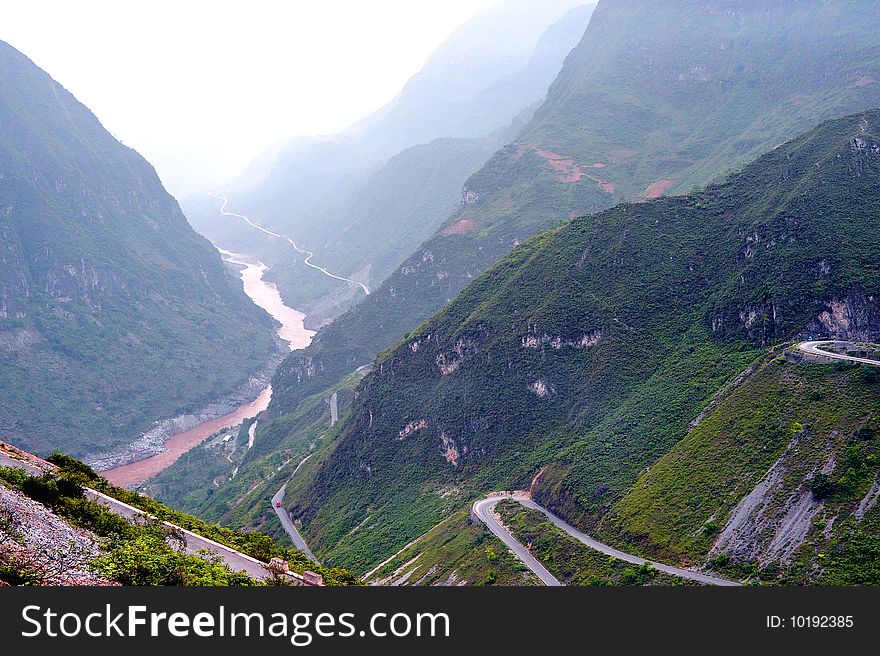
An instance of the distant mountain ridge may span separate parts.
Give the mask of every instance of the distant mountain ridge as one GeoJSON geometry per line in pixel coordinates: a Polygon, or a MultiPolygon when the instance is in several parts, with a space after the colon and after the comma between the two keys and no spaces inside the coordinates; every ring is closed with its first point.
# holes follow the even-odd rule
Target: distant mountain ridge
{"type": "Polygon", "coordinates": [[[687,190],[743,165],[752,158],[829,118],[880,106],[880,48],[870,27],[880,16],[880,5],[863,0],[719,1],[686,0],[658,3],[641,0],[600,0],[581,43],[571,52],[543,104],[513,142],[498,150],[482,169],[467,180],[460,206],[451,217],[367,298],[318,333],[309,348],[288,358],[275,381],[285,392],[279,414],[295,407],[299,399],[326,387],[391,346],[450,301],[489,266],[538,231],[626,199],[635,200],[687,190]]]}
{"type": "MultiPolygon", "coordinates": [[[[316,253],[315,259],[374,288],[444,221],[459,201],[463,183],[490,155],[519,132],[557,74],[563,61],[584,32],[594,5],[565,0],[540,5],[519,0],[509,0],[470,21],[440,47],[391,104],[340,135],[300,139],[274,157],[275,164],[256,188],[231,190],[229,203],[274,231],[287,234],[316,253]]],[[[324,318],[339,315],[336,304],[349,305],[360,298],[355,287],[347,288],[304,269],[295,252],[249,233],[245,226],[220,219],[212,202],[189,198],[184,204],[192,224],[215,241],[242,244],[256,252],[272,269],[268,276],[278,284],[288,303],[308,312],[315,326],[324,318]]],[[[254,164],[253,179],[266,166],[262,160],[254,164]]]]}

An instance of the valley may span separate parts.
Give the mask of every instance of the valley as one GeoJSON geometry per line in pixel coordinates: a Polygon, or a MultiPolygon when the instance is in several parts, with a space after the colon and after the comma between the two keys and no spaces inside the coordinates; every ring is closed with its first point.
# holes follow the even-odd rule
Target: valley
{"type": "MultiPolygon", "coordinates": [[[[502,0],[465,22],[411,72],[390,102],[343,129],[279,139],[238,176],[176,201],[148,162],[107,132],[87,109],[19,52],[0,40],[0,137],[0,478],[0,492],[100,554],[91,571],[111,582],[139,584],[122,560],[153,546],[191,582],[264,583],[270,560],[289,560],[291,580],[318,573],[331,585],[760,586],[880,585],[880,82],[879,4],[865,0],[597,0],[502,0]],[[187,559],[204,545],[224,562],[187,559]]],[[[297,99],[302,109],[341,92],[357,105],[356,89],[329,88],[297,99]]],[[[295,88],[295,74],[271,84],[295,88]]],[[[170,566],[152,581],[175,580],[170,566]]]]}
{"type": "Polygon", "coordinates": [[[101,475],[113,484],[122,487],[127,487],[139,484],[165,470],[187,452],[218,432],[238,426],[245,420],[255,417],[268,407],[272,392],[270,385],[262,390],[256,400],[242,404],[230,413],[199,423],[194,427],[172,435],[164,441],[160,453],[141,460],[102,471],[101,475]]]}
{"type": "MultiPolygon", "coordinates": [[[[164,442],[162,451],[156,455],[100,472],[112,484],[122,487],[137,485],[165,470],[185,453],[218,432],[239,426],[243,421],[254,418],[268,407],[272,394],[272,385],[267,385],[259,393],[256,399],[242,404],[230,412],[219,417],[209,419],[183,431],[171,434],[164,442]]],[[[291,351],[307,347],[315,333],[304,327],[304,314],[285,305],[275,285],[262,279],[268,267],[261,262],[246,255],[229,251],[218,246],[217,249],[226,263],[240,268],[240,276],[245,294],[281,326],[276,330],[279,338],[288,344],[291,351]]],[[[226,199],[218,209],[221,215],[241,218],[257,229],[261,229],[246,218],[226,211],[226,199]]],[[[253,430],[251,431],[249,449],[253,443],[253,430]]],[[[295,247],[294,241],[288,240],[295,247]]]]}
{"type": "Polygon", "coordinates": [[[296,252],[306,256],[303,262],[304,265],[322,273],[329,278],[351,284],[360,288],[365,295],[369,296],[370,290],[366,285],[360,282],[339,276],[328,271],[325,268],[312,263],[311,260],[314,256],[314,253],[300,248],[293,239],[289,238],[266,229],[255,223],[250,219],[243,215],[230,212],[226,209],[228,201],[224,195],[218,197],[222,202],[219,211],[221,215],[240,219],[252,228],[272,237],[283,240],[290,244],[296,252]]]}

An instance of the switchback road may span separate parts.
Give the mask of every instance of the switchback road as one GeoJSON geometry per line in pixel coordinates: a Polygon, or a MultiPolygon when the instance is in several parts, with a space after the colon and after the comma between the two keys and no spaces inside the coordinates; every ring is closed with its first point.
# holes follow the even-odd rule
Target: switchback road
{"type": "Polygon", "coordinates": [[[739,586],[739,583],[699,572],[663,564],[626,553],[602,543],[583,533],[532,500],[527,492],[505,492],[493,494],[474,503],[473,513],[497,536],[547,585],[562,585],[559,581],[530,554],[511,534],[495,516],[494,509],[497,503],[504,499],[511,499],[528,508],[541,512],[555,525],[571,536],[590,548],[623,561],[638,565],[648,562],[657,569],[671,575],[696,581],[704,584],[722,586],[739,586]]]}
{"type": "Polygon", "coordinates": [[[505,498],[514,499],[522,503],[522,499],[513,495],[495,496],[480,500],[474,503],[472,508],[475,515],[500,539],[508,546],[511,550],[546,586],[562,586],[561,582],[554,576],[522,545],[512,535],[494,516],[494,510],[497,503],[505,498]]]}

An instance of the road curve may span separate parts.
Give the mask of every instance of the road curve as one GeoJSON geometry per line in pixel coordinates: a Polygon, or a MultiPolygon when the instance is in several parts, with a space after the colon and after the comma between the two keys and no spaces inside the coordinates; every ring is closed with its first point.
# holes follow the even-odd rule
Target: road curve
{"type": "Polygon", "coordinates": [[[294,240],[274,232],[270,231],[255,223],[245,216],[227,211],[226,208],[228,201],[225,196],[214,196],[223,202],[218,211],[221,215],[239,218],[243,220],[252,227],[266,234],[286,241],[291,244],[294,249],[301,254],[306,255],[304,262],[305,265],[321,272],[331,278],[358,286],[364,291],[365,295],[369,295],[371,291],[366,285],[360,282],[331,273],[324,268],[310,262],[315,254],[299,247],[294,240]]]}
{"type": "Polygon", "coordinates": [[[562,586],[561,582],[555,577],[515,539],[512,535],[494,516],[494,510],[497,503],[502,499],[509,498],[522,502],[522,500],[512,495],[505,496],[494,496],[479,500],[473,504],[472,509],[474,513],[490,530],[494,534],[506,544],[513,552],[546,586],[562,586]]]}
{"type": "Polygon", "coordinates": [[[510,547],[517,556],[547,585],[561,585],[510,533],[496,518],[493,513],[495,505],[501,500],[508,499],[515,501],[528,508],[541,512],[556,526],[588,547],[623,561],[638,565],[648,562],[657,569],[671,575],[696,581],[704,584],[722,586],[739,586],[739,583],[699,572],[667,565],[628,554],[598,541],[583,533],[532,500],[527,492],[504,492],[491,495],[474,503],[473,508],[474,514],[487,525],[490,530],[510,547]]]}
{"type": "MultiPolygon", "coordinates": [[[[294,524],[285,508],[282,505],[285,492],[287,483],[285,483],[276,493],[271,499],[272,507],[279,519],[283,527],[297,548],[303,552],[309,559],[317,564],[321,564],[311,551],[294,524]]],[[[306,461],[311,457],[311,453],[301,461],[291,475],[292,479],[306,461]]]]}
{"type": "Polygon", "coordinates": [[[837,340],[826,340],[822,341],[805,341],[798,344],[796,349],[809,354],[834,359],[861,363],[876,366],[880,366],[880,361],[876,360],[855,357],[822,350],[820,347],[833,344],[852,345],[857,347],[862,345],[852,342],[837,340]]]}

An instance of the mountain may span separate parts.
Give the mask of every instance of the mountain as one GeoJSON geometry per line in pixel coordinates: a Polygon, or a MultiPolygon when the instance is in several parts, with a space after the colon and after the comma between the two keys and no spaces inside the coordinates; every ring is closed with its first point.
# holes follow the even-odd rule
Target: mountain
{"type": "MultiPolygon", "coordinates": [[[[583,34],[594,6],[567,0],[539,4],[517,0],[503,3],[468,22],[445,42],[391,104],[340,135],[301,139],[274,157],[274,168],[265,176],[265,158],[256,163],[251,179],[266,178],[252,189],[231,189],[231,207],[316,253],[315,260],[335,273],[364,282],[371,287],[377,285],[451,214],[458,204],[465,179],[519,132],[561,68],[562,62],[583,34]]],[[[276,282],[288,303],[307,311],[314,326],[363,297],[361,289],[329,278],[306,267],[285,242],[258,237],[246,224],[217,215],[217,202],[194,198],[185,203],[187,214],[194,226],[214,241],[241,250],[244,243],[271,267],[269,278],[276,282]]]]}
{"type": "Polygon", "coordinates": [[[317,334],[310,347],[288,358],[276,376],[275,388],[285,390],[271,410],[280,416],[296,407],[300,399],[324,389],[391,346],[452,299],[487,268],[537,232],[580,215],[605,209],[624,199],[641,200],[666,193],[683,192],[742,166],[745,162],[827,119],[880,105],[880,50],[870,26],[880,15],[880,4],[858,0],[717,1],[685,0],[657,3],[644,0],[600,0],[580,44],[572,51],[541,107],[514,141],[498,151],[481,170],[467,180],[458,210],[367,298],[317,334]]]}
{"type": "MultiPolygon", "coordinates": [[[[344,561],[356,571],[365,571],[481,494],[494,490],[530,488],[538,500],[581,528],[605,531],[623,544],[687,562],[724,553],[790,575],[785,551],[765,551],[737,533],[734,554],[690,535],[710,521],[721,532],[731,512],[780,456],[792,477],[767,502],[795,497],[791,505],[825,515],[824,541],[857,540],[826,575],[833,581],[871,539],[880,509],[867,503],[875,490],[877,446],[871,419],[879,402],[876,372],[778,359],[788,341],[821,334],[845,340],[880,341],[880,225],[874,208],[880,197],[880,109],[830,121],[774,149],[725,181],[684,196],[625,204],[571,221],[527,240],[466,288],[455,300],[381,356],[356,392],[352,410],[334,441],[309,461],[287,486],[292,514],[302,520],[309,543],[327,562],[344,561]],[[812,482],[821,470],[836,495],[823,502],[812,482]],[[654,512],[674,500],[671,514],[654,512]],[[784,451],[797,434],[801,447],[784,451]],[[855,513],[864,497],[864,521],[855,513]]],[[[789,507],[765,522],[757,534],[772,532],[789,507]]],[[[807,544],[810,522],[791,539],[795,548],[807,544]]],[[[808,555],[816,562],[823,552],[812,545],[808,555]]]]}
{"type": "Polygon", "coordinates": [[[610,509],[598,529],[606,538],[638,546],[640,551],[658,559],[707,565],[729,576],[767,583],[841,585],[880,585],[877,556],[880,545],[880,514],[877,507],[878,443],[876,418],[880,409],[880,367],[809,363],[791,354],[756,367],[741,383],[717,401],[669,452],[652,465],[610,509]]]}
{"type": "Polygon", "coordinates": [[[153,168],[138,154],[112,138],[90,111],[11,45],[0,43],[0,349],[0,434],[21,446],[44,454],[60,447],[80,456],[129,442],[159,419],[195,409],[241,386],[276,353],[271,320],[245,296],[235,273],[226,270],[215,248],[191,229],[176,202],[163,188],[153,168]]]}
{"type": "Polygon", "coordinates": [[[504,126],[524,107],[542,97],[558,72],[562,61],[583,34],[595,3],[581,0],[554,0],[537,4],[528,0],[505,0],[481,12],[459,28],[429,57],[421,71],[408,81],[401,92],[390,104],[350,129],[350,135],[387,154],[397,152],[411,145],[427,143],[437,138],[482,136],[504,126]]]}

